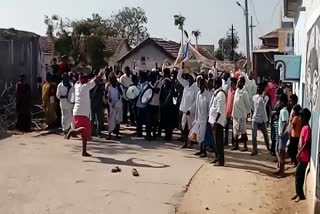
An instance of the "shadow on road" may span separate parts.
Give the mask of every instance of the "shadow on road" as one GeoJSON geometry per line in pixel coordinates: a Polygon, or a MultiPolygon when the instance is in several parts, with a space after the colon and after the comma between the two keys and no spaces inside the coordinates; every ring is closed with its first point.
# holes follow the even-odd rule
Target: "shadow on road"
{"type": "Polygon", "coordinates": [[[90,162],[99,163],[116,165],[125,166],[137,167],[150,168],[166,168],[171,167],[168,165],[152,161],[144,160],[143,159],[131,158],[125,161],[113,159],[114,158],[100,157],[92,157],[98,160],[94,161],[88,160],[83,161],[86,162],[90,162]],[[136,162],[134,161],[145,162],[146,162],[146,164],[136,162]],[[147,164],[147,163],[149,163],[151,164],[147,164]]]}

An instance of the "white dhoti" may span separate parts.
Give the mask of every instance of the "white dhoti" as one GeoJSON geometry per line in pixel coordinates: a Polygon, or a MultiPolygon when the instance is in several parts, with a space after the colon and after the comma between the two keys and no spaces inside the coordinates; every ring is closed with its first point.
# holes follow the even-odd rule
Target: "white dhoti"
{"type": "Polygon", "coordinates": [[[204,142],[205,138],[205,134],[206,132],[208,119],[209,109],[209,105],[211,98],[211,94],[207,91],[206,90],[202,93],[200,92],[197,94],[196,105],[195,115],[195,119],[192,125],[191,133],[192,133],[196,134],[197,138],[196,139],[198,143],[200,143],[204,142]]]}
{"type": "Polygon", "coordinates": [[[64,132],[69,130],[69,129],[74,127],[73,124],[72,120],[73,114],[73,108],[61,108],[61,115],[62,113],[61,121],[62,129],[64,132]]]}
{"type": "Polygon", "coordinates": [[[182,120],[181,119],[182,130],[184,130],[186,126],[187,125],[188,125],[188,129],[190,130],[192,129],[192,125],[194,121],[195,116],[194,113],[190,113],[190,115],[188,115],[185,113],[183,113],[182,120]]]}
{"type": "Polygon", "coordinates": [[[122,111],[122,104],[121,100],[118,100],[114,106],[110,105],[110,110],[108,120],[108,130],[109,132],[113,132],[115,129],[117,124],[118,126],[122,121],[123,114],[122,111]]]}
{"type": "Polygon", "coordinates": [[[205,136],[207,125],[207,121],[199,121],[201,122],[195,121],[193,124],[192,128],[190,132],[191,133],[197,134],[195,135],[197,136],[196,140],[199,144],[203,142],[204,142],[205,138],[205,136]]]}

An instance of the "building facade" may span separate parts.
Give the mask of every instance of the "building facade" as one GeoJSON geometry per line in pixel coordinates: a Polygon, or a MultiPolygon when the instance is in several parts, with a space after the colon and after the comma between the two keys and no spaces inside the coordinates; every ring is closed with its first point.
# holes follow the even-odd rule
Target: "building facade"
{"type": "Polygon", "coordinates": [[[320,146],[320,99],[319,95],[320,93],[320,77],[319,73],[320,61],[320,0],[283,0],[284,16],[287,17],[292,18],[294,23],[294,34],[295,38],[294,49],[294,55],[301,56],[301,65],[300,80],[294,83],[294,91],[299,97],[299,101],[302,106],[310,109],[312,113],[312,116],[310,124],[312,129],[312,143],[310,169],[310,173],[307,177],[307,185],[309,190],[307,197],[312,200],[314,206],[312,208],[312,213],[320,213],[320,146]]]}

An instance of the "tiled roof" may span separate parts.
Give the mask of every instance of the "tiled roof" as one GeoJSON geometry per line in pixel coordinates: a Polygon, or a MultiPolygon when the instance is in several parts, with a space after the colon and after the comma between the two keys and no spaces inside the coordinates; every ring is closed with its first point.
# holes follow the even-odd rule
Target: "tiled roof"
{"type": "Polygon", "coordinates": [[[43,52],[44,55],[51,55],[53,51],[53,47],[51,42],[50,41],[49,37],[45,36],[43,36],[39,38],[40,48],[43,52]]]}
{"type": "Polygon", "coordinates": [[[128,57],[135,53],[138,50],[146,45],[151,43],[153,44],[166,54],[169,58],[174,59],[176,59],[178,55],[180,47],[180,44],[173,41],[169,41],[159,38],[148,38],[141,43],[130,51],[129,53],[122,57],[119,61],[120,62],[124,60],[128,57]]]}
{"type": "Polygon", "coordinates": [[[267,34],[260,37],[260,39],[267,39],[278,38],[279,34],[279,29],[277,29],[267,34]]]}
{"type": "Polygon", "coordinates": [[[123,43],[127,41],[127,39],[122,38],[118,38],[108,37],[105,41],[105,51],[106,55],[112,56],[116,54],[119,48],[123,43]]]}
{"type": "Polygon", "coordinates": [[[180,44],[173,41],[169,41],[159,38],[149,38],[151,39],[158,45],[161,47],[174,58],[176,58],[178,55],[180,47],[180,44]]]}
{"type": "MultiPolygon", "coordinates": [[[[142,47],[147,44],[152,43],[159,47],[168,57],[174,60],[175,59],[178,57],[180,46],[181,46],[180,43],[175,42],[170,40],[165,40],[161,38],[148,38],[133,49],[126,55],[124,56],[119,60],[120,62],[124,60],[131,55],[135,53],[135,51],[136,51],[142,47]]],[[[212,59],[216,60],[216,58],[205,48],[203,48],[199,47],[198,50],[200,54],[208,59],[212,59]]]]}
{"type": "Polygon", "coordinates": [[[198,51],[200,54],[208,59],[217,60],[216,56],[215,58],[214,56],[209,50],[203,47],[199,46],[198,47],[198,51]]]}

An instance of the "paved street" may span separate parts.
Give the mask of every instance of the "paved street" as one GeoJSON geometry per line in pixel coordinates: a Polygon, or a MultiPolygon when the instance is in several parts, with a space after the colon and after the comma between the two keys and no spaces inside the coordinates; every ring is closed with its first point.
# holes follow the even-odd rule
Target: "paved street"
{"type": "Polygon", "coordinates": [[[148,142],[126,138],[121,142],[94,141],[89,143],[89,151],[93,154],[93,158],[81,158],[81,142],[77,140],[69,141],[64,140],[62,136],[52,135],[39,136],[39,132],[30,134],[14,136],[0,141],[0,190],[0,213],[7,214],[68,214],[72,213],[83,214],[94,213],[135,214],[152,213],[156,214],[175,213],[175,207],[183,194],[190,179],[199,168],[204,164],[203,160],[193,158],[191,151],[181,151],[178,145],[160,142],[148,142]],[[119,166],[123,171],[118,174],[111,174],[111,170],[114,166],[119,166]],[[139,172],[141,177],[133,177],[131,171],[135,167],[139,172]]]}

